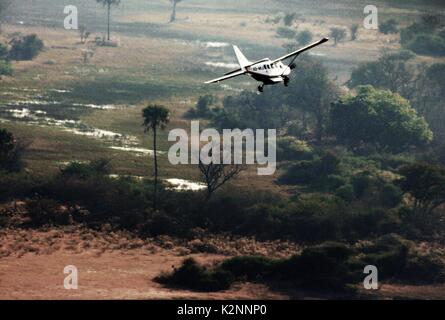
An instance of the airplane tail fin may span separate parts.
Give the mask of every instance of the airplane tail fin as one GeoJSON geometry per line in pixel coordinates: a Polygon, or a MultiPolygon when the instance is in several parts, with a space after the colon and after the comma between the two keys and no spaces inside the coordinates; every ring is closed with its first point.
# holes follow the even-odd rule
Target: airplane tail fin
{"type": "Polygon", "coordinates": [[[251,63],[244,55],[239,48],[235,45],[234,44],[233,48],[235,52],[239,65],[240,65],[241,69],[243,69],[247,66],[251,64],[251,63]]]}

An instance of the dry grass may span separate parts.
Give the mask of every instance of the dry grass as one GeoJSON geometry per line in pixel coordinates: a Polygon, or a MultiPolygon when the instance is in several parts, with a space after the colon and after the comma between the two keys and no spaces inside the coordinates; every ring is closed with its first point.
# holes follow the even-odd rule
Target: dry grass
{"type": "Polygon", "coordinates": [[[247,255],[259,255],[278,258],[287,257],[299,251],[299,247],[295,243],[284,241],[258,241],[253,238],[217,235],[202,235],[192,240],[179,239],[166,236],[143,239],[138,237],[131,233],[123,231],[106,231],[110,228],[105,225],[102,231],[98,231],[77,226],[62,227],[53,229],[47,229],[43,228],[38,230],[24,229],[0,229],[0,257],[21,257],[26,254],[51,254],[58,251],[77,253],[93,252],[98,255],[108,252],[118,252],[123,255],[136,253],[149,255],[163,251],[168,251],[171,255],[182,256],[199,253],[205,253],[228,256],[247,255]]]}

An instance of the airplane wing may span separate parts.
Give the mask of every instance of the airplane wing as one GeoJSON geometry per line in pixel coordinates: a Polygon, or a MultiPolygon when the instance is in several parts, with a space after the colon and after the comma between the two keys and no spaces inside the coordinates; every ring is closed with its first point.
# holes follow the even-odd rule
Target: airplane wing
{"type": "Polygon", "coordinates": [[[309,50],[330,40],[328,38],[324,38],[316,42],[311,44],[298,50],[281,57],[273,61],[272,63],[275,63],[284,60],[293,56],[298,55],[305,51],[309,50]]]}
{"type": "Polygon", "coordinates": [[[218,78],[205,82],[205,84],[208,84],[222,81],[235,77],[245,74],[247,72],[244,70],[240,70],[238,71],[232,72],[219,78],[218,78]]]}

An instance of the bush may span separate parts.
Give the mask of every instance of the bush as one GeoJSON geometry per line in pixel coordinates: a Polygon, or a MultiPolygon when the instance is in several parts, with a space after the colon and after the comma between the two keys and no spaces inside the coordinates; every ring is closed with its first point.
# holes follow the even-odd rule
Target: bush
{"type": "Polygon", "coordinates": [[[343,291],[348,289],[348,285],[357,281],[359,273],[351,267],[348,261],[353,253],[349,246],[339,243],[329,242],[319,246],[305,248],[301,254],[292,257],[286,261],[281,262],[280,273],[284,279],[293,281],[297,287],[301,287],[314,290],[322,290],[343,291]]]}
{"type": "Polygon", "coordinates": [[[287,136],[287,137],[278,138],[277,143],[277,157],[279,161],[288,160],[307,160],[312,158],[314,150],[311,146],[309,146],[307,142],[300,140],[296,138],[287,136]]]}
{"type": "Polygon", "coordinates": [[[37,35],[33,34],[22,37],[16,37],[11,40],[11,48],[9,52],[9,58],[13,60],[31,60],[34,58],[43,50],[44,46],[43,42],[39,39],[37,35]]]}
{"type": "Polygon", "coordinates": [[[263,257],[259,256],[240,256],[224,261],[220,266],[221,269],[231,273],[236,279],[239,279],[251,281],[255,281],[269,279],[277,275],[274,275],[274,270],[277,266],[277,262],[268,258],[263,257]]]}
{"type": "Polygon", "coordinates": [[[279,180],[283,183],[294,184],[307,184],[316,185],[321,183],[329,175],[337,173],[339,169],[339,165],[340,161],[334,154],[327,152],[322,157],[314,160],[308,161],[300,161],[296,163],[289,168],[286,173],[281,176],[279,180]]]}
{"type": "Polygon", "coordinates": [[[379,30],[380,32],[385,34],[396,33],[398,32],[397,26],[398,24],[396,20],[395,19],[391,19],[379,24],[379,30]]]}
{"type": "Polygon", "coordinates": [[[232,275],[228,272],[220,269],[210,270],[209,269],[199,265],[193,258],[189,258],[183,261],[182,265],[171,273],[163,274],[155,278],[157,282],[171,286],[183,287],[184,288],[201,291],[216,291],[225,290],[229,288],[233,281],[232,275]]]}
{"type": "Polygon", "coordinates": [[[70,223],[70,216],[68,212],[61,212],[59,209],[60,205],[57,201],[50,199],[43,198],[41,199],[36,199],[27,201],[27,214],[30,219],[28,225],[34,227],[38,227],[48,225],[65,225],[70,223]]]}
{"type": "Polygon", "coordinates": [[[401,201],[403,196],[403,193],[401,189],[393,184],[389,183],[387,183],[381,188],[380,195],[380,203],[384,206],[390,207],[394,207],[398,205],[401,201]]]}
{"type": "Polygon", "coordinates": [[[342,186],[335,191],[335,195],[347,202],[351,202],[355,199],[355,195],[354,190],[352,185],[348,184],[342,186]]]}
{"type": "Polygon", "coordinates": [[[1,43],[0,44],[0,59],[3,60],[7,59],[8,55],[8,50],[7,46],[1,43]]]}
{"type": "Polygon", "coordinates": [[[379,238],[370,245],[361,248],[362,254],[358,259],[363,263],[375,265],[379,271],[379,278],[384,279],[394,279],[410,283],[437,283],[445,281],[445,266],[443,261],[435,253],[422,253],[418,252],[413,243],[394,234],[390,234],[379,238]]]}
{"type": "Polygon", "coordinates": [[[289,27],[293,25],[295,21],[298,17],[298,14],[294,12],[295,13],[287,13],[283,18],[283,22],[285,26],[289,27]]]}
{"type": "Polygon", "coordinates": [[[12,75],[12,68],[9,62],[4,60],[0,60],[0,76],[5,75],[12,75]]]}
{"type": "Polygon", "coordinates": [[[406,47],[416,53],[419,54],[435,56],[445,56],[445,40],[438,36],[431,34],[417,34],[414,39],[409,42],[406,47]]]}
{"type": "Polygon", "coordinates": [[[34,195],[36,190],[44,183],[40,178],[33,177],[26,173],[12,173],[0,172],[0,201],[6,201],[23,198],[30,197],[34,195]]]}
{"type": "Polygon", "coordinates": [[[70,162],[66,167],[61,169],[60,172],[61,176],[65,178],[74,178],[72,177],[83,179],[87,179],[96,176],[103,176],[109,174],[111,171],[111,167],[110,160],[105,159],[101,158],[102,159],[97,159],[92,161],[88,163],[83,163],[76,161],[70,162]]]}
{"type": "Polygon", "coordinates": [[[357,198],[361,198],[365,195],[366,191],[370,189],[371,187],[375,185],[376,181],[376,179],[368,172],[362,172],[357,174],[352,177],[352,184],[355,195],[357,198]]]}
{"type": "Polygon", "coordinates": [[[231,258],[212,268],[208,268],[198,265],[194,259],[186,259],[180,268],[169,274],[162,274],[154,280],[164,284],[183,287],[188,289],[204,291],[216,291],[228,289],[234,281],[254,281],[258,282],[283,281],[296,287],[315,290],[345,290],[348,284],[356,280],[352,273],[348,268],[348,260],[353,251],[346,245],[338,243],[327,243],[321,246],[305,248],[300,255],[296,255],[288,259],[276,260],[263,257],[245,256],[231,258]]]}
{"type": "Polygon", "coordinates": [[[291,39],[296,37],[296,32],[293,30],[289,28],[285,27],[279,27],[277,30],[277,36],[283,38],[287,38],[291,39]]]}
{"type": "Polygon", "coordinates": [[[216,97],[212,95],[205,95],[199,97],[198,102],[197,102],[195,107],[188,110],[185,115],[188,118],[209,118],[213,116],[214,115],[213,110],[210,108],[215,105],[217,101],[216,97]]]}
{"type": "Polygon", "coordinates": [[[308,44],[312,41],[313,37],[312,33],[308,30],[304,30],[304,31],[299,32],[297,36],[297,41],[300,45],[304,45],[308,44]]]}
{"type": "Polygon", "coordinates": [[[25,145],[16,140],[12,133],[4,129],[0,129],[0,171],[4,170],[8,172],[20,172],[24,165],[23,160],[23,154],[25,149],[25,145]]]}

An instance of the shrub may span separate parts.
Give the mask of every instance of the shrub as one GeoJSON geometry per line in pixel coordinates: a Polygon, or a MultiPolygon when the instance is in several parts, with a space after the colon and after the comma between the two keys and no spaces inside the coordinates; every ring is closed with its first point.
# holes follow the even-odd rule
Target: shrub
{"type": "Polygon", "coordinates": [[[70,178],[74,177],[82,179],[87,179],[96,176],[109,174],[111,170],[111,161],[106,159],[101,158],[92,161],[88,163],[83,163],[76,161],[70,162],[66,167],[61,169],[60,172],[61,176],[65,178],[70,178]]]}
{"type": "Polygon", "coordinates": [[[16,140],[12,133],[4,129],[0,129],[0,171],[3,170],[9,172],[18,172],[24,167],[23,160],[23,154],[25,149],[25,145],[16,140]]]}
{"type": "Polygon", "coordinates": [[[209,118],[213,116],[213,111],[210,107],[214,106],[217,101],[216,97],[212,95],[203,95],[205,96],[200,96],[197,102],[195,107],[188,110],[185,115],[188,118],[209,118]]]}
{"type": "Polygon", "coordinates": [[[293,30],[289,28],[285,27],[279,27],[277,30],[277,36],[283,38],[290,38],[288,39],[295,38],[296,36],[296,32],[293,30]]]}
{"type": "Polygon", "coordinates": [[[380,32],[385,34],[396,33],[398,32],[397,26],[398,24],[396,20],[394,19],[390,19],[382,23],[380,23],[379,28],[379,30],[380,32]]]}
{"type": "Polygon", "coordinates": [[[401,202],[403,194],[402,190],[398,187],[393,184],[389,183],[387,183],[381,188],[380,195],[380,203],[384,206],[390,207],[394,207],[398,205],[401,202]]]}
{"type": "Polygon", "coordinates": [[[21,173],[12,173],[0,172],[0,201],[8,201],[8,200],[24,198],[33,196],[40,185],[44,183],[41,178],[37,178],[23,172],[21,173]]]}
{"type": "Polygon", "coordinates": [[[293,25],[295,21],[298,17],[298,14],[296,13],[287,13],[283,18],[283,22],[285,26],[289,27],[293,25]]]}
{"type": "Polygon", "coordinates": [[[5,75],[12,75],[13,70],[9,62],[4,60],[0,60],[0,76],[5,75]]]}
{"type": "Polygon", "coordinates": [[[0,59],[3,60],[7,59],[8,55],[8,50],[7,46],[1,43],[0,44],[0,59]]]}
{"type": "Polygon", "coordinates": [[[304,30],[304,31],[299,32],[297,36],[297,42],[301,45],[305,45],[311,42],[313,38],[313,37],[312,33],[308,30],[304,30]]]}
{"type": "Polygon", "coordinates": [[[362,198],[365,194],[365,192],[371,188],[374,184],[375,183],[375,179],[370,173],[366,172],[361,172],[352,177],[352,184],[355,195],[358,198],[362,198]]]}
{"type": "Polygon", "coordinates": [[[348,284],[356,280],[352,273],[348,268],[348,260],[353,251],[346,245],[339,243],[327,243],[321,246],[305,248],[300,255],[296,255],[288,259],[276,260],[263,257],[245,256],[231,258],[212,268],[206,268],[197,264],[194,259],[186,259],[181,267],[168,274],[163,274],[154,279],[158,282],[169,285],[173,285],[201,291],[215,291],[228,289],[235,280],[242,281],[284,281],[297,287],[315,290],[345,290],[348,284]]]}
{"type": "Polygon", "coordinates": [[[418,252],[413,243],[394,234],[390,234],[379,238],[369,245],[361,248],[362,254],[358,259],[363,263],[375,265],[379,270],[379,278],[384,279],[392,278],[410,283],[436,283],[445,281],[445,266],[443,261],[434,253],[422,253],[418,252]]]}
{"type": "Polygon", "coordinates": [[[354,189],[352,185],[348,184],[342,186],[335,191],[335,195],[347,202],[350,202],[354,200],[355,196],[354,189]]]}
{"type": "Polygon", "coordinates": [[[183,287],[184,288],[201,291],[216,291],[225,290],[229,288],[233,281],[232,275],[228,272],[220,269],[210,270],[208,268],[201,266],[192,258],[189,258],[183,261],[182,265],[171,273],[162,274],[154,279],[158,282],[171,286],[183,287]]]}
{"type": "Polygon", "coordinates": [[[428,55],[435,56],[445,56],[445,40],[438,36],[431,34],[425,34],[421,33],[423,34],[418,34],[407,44],[407,48],[418,54],[428,55]]]}
{"type": "Polygon", "coordinates": [[[11,43],[11,48],[9,52],[9,58],[13,60],[31,60],[34,58],[43,50],[44,46],[43,42],[39,39],[37,35],[33,34],[22,37],[16,37],[11,40],[10,45],[11,43]]]}
{"type": "Polygon", "coordinates": [[[278,139],[277,142],[277,157],[279,161],[288,160],[307,160],[312,158],[314,150],[309,146],[307,142],[298,139],[293,137],[286,136],[278,139]]]}
{"type": "Polygon", "coordinates": [[[269,279],[276,275],[274,275],[274,269],[276,268],[277,262],[271,259],[265,257],[257,256],[240,256],[224,261],[220,266],[221,269],[231,273],[236,279],[240,279],[252,281],[256,281],[260,280],[269,279]]]}
{"type": "Polygon", "coordinates": [[[70,218],[69,213],[59,211],[60,204],[56,201],[51,199],[41,198],[27,201],[27,214],[30,218],[29,225],[34,227],[38,227],[48,225],[65,225],[70,223],[70,218]]]}
{"type": "Polygon", "coordinates": [[[305,160],[304,161],[300,161],[290,166],[286,173],[281,176],[279,180],[284,183],[293,184],[307,184],[316,185],[323,181],[329,175],[337,173],[339,169],[339,165],[340,161],[334,154],[327,152],[322,157],[314,160],[309,161],[305,160]]]}
{"type": "Polygon", "coordinates": [[[326,243],[319,246],[311,247],[304,249],[301,255],[294,256],[287,260],[282,262],[280,269],[280,273],[293,282],[299,287],[315,290],[323,290],[342,291],[347,290],[348,285],[356,281],[358,273],[351,269],[348,261],[353,252],[348,246],[340,243],[326,243]]]}

